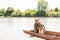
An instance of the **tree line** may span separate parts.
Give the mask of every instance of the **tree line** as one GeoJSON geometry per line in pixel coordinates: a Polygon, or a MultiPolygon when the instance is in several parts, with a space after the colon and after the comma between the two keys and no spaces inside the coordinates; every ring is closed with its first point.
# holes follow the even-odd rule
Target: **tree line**
{"type": "Polygon", "coordinates": [[[56,7],[57,8],[51,9],[49,9],[48,6],[48,2],[44,0],[38,0],[38,2],[37,9],[27,9],[23,12],[19,9],[15,9],[12,7],[8,7],[7,9],[3,8],[0,8],[0,16],[9,17],[7,16],[14,17],[60,17],[60,9],[56,7]]]}
{"type": "Polygon", "coordinates": [[[16,10],[12,7],[8,7],[7,9],[3,8],[0,9],[0,16],[4,16],[5,17],[9,16],[14,17],[32,17],[36,15],[34,14],[38,11],[35,9],[30,10],[32,9],[26,9],[23,13],[21,10],[17,9],[16,10]]]}
{"type": "Polygon", "coordinates": [[[22,11],[18,9],[14,10],[14,8],[12,7],[8,7],[7,9],[3,8],[0,9],[0,16],[4,16],[5,17],[9,16],[14,17],[60,17],[60,9],[58,8],[53,9],[49,9],[46,11],[38,11],[35,9],[26,9],[23,13],[22,11]]]}

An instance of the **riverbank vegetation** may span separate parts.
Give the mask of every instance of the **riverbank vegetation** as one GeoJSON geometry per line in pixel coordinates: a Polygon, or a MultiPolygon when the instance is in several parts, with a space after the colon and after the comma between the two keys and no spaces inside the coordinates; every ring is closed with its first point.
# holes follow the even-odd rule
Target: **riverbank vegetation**
{"type": "Polygon", "coordinates": [[[23,12],[19,9],[15,9],[12,7],[8,7],[7,9],[3,8],[0,8],[0,16],[9,17],[7,16],[14,17],[60,17],[60,9],[56,7],[57,8],[51,9],[49,9],[48,6],[48,2],[44,0],[38,0],[38,5],[37,9],[27,9],[23,12]]]}

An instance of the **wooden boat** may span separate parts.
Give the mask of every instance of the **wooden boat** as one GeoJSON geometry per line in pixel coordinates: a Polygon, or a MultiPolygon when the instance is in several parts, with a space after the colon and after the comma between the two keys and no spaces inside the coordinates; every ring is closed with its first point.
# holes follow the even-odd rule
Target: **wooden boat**
{"type": "Polygon", "coordinates": [[[45,33],[43,34],[36,33],[32,30],[29,31],[23,30],[24,32],[33,36],[41,38],[48,40],[60,40],[60,32],[55,32],[49,31],[45,31],[45,33]]]}

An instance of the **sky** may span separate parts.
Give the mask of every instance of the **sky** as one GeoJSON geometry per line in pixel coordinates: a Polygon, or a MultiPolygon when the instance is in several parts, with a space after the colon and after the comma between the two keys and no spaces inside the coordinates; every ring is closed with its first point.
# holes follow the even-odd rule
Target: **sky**
{"type": "MultiPolygon", "coordinates": [[[[25,11],[24,10],[29,8],[30,9],[37,9],[38,0],[0,0],[0,8],[1,8],[13,7],[15,9],[20,9],[21,11],[25,11]]],[[[57,7],[60,8],[60,0],[46,0],[48,3],[48,7],[49,9],[57,7]]]]}

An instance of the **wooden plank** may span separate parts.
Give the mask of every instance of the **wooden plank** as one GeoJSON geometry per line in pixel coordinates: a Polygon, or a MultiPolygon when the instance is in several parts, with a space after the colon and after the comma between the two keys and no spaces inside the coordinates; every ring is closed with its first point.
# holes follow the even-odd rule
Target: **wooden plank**
{"type": "Polygon", "coordinates": [[[45,31],[45,34],[51,35],[60,36],[60,32],[56,32],[50,31],[45,31]]]}

